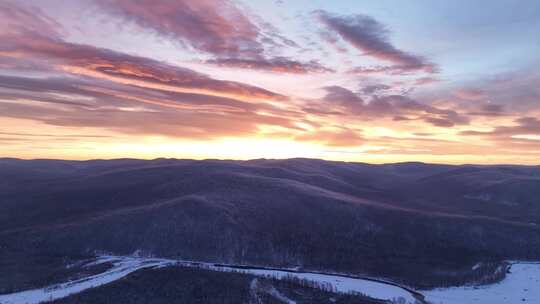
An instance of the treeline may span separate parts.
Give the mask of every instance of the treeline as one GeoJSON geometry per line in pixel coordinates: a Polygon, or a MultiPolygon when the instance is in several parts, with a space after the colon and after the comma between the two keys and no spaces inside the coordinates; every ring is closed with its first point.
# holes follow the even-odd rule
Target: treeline
{"type": "Polygon", "coordinates": [[[119,303],[142,304],[168,304],[172,303],[195,304],[283,304],[282,300],[271,292],[260,292],[254,297],[252,290],[252,280],[258,280],[270,289],[275,288],[276,291],[299,304],[325,304],[329,303],[342,304],[383,304],[387,302],[367,298],[360,294],[353,293],[345,294],[336,294],[334,289],[328,284],[319,284],[312,281],[298,279],[292,276],[279,279],[272,277],[261,278],[239,272],[222,272],[207,270],[202,268],[184,267],[179,266],[151,269],[139,270],[117,281],[51,302],[54,304],[115,304],[119,303]]]}
{"type": "Polygon", "coordinates": [[[304,298],[300,297],[300,300],[309,301],[305,303],[329,303],[322,300],[326,299],[335,303],[350,303],[373,304],[381,304],[387,302],[371,298],[364,294],[354,291],[344,293],[337,290],[335,286],[327,282],[319,282],[303,278],[299,278],[291,274],[284,275],[286,276],[266,275],[264,277],[271,285],[288,294],[294,294],[297,298],[304,290],[304,295],[309,293],[312,297],[304,298]],[[306,292],[307,289],[310,292],[306,292]]]}
{"type": "MultiPolygon", "coordinates": [[[[441,273],[440,275],[446,278],[439,280],[437,287],[449,287],[469,285],[470,286],[477,286],[491,284],[504,280],[510,268],[510,263],[503,261],[485,261],[483,262],[479,262],[468,269],[463,270],[463,269],[441,273]]],[[[423,281],[419,281],[418,285],[422,288],[426,288],[427,289],[435,287],[428,279],[423,281]]]]}

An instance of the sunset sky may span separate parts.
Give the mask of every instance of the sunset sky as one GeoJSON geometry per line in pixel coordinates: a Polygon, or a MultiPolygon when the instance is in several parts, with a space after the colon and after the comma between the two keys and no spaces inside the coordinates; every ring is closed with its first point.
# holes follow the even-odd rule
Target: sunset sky
{"type": "Polygon", "coordinates": [[[507,163],[540,164],[540,0],[435,1],[429,0],[403,1],[311,0],[280,1],[148,0],[12,1],[0,0],[0,157],[83,159],[106,158],[214,158],[237,159],[303,157],[379,163],[409,161],[449,163],[507,163]]]}

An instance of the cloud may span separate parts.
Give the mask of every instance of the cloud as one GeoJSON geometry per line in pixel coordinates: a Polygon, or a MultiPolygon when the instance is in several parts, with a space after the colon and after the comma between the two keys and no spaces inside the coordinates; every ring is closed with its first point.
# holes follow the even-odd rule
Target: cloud
{"type": "Polygon", "coordinates": [[[300,74],[328,72],[334,71],[314,60],[307,62],[302,62],[270,54],[288,47],[294,49],[301,48],[297,43],[281,34],[277,28],[256,16],[250,16],[231,0],[205,0],[199,1],[179,0],[175,1],[169,0],[157,2],[148,0],[136,1],[121,0],[117,1],[97,0],[98,5],[107,12],[119,17],[125,21],[135,23],[145,30],[150,30],[162,37],[170,38],[184,45],[213,56],[206,63],[224,67],[300,74]]]}
{"type": "Polygon", "coordinates": [[[149,88],[162,88],[182,92],[199,92],[221,96],[230,96],[244,98],[282,100],[286,98],[282,95],[260,88],[232,81],[218,80],[186,68],[171,65],[148,58],[130,55],[106,49],[54,40],[41,39],[37,41],[22,41],[17,44],[13,56],[22,56],[36,59],[36,58],[53,63],[55,69],[67,73],[102,79],[149,88]]]}
{"type": "Polygon", "coordinates": [[[323,97],[323,101],[330,103],[339,104],[348,108],[363,107],[364,105],[364,101],[362,97],[347,89],[343,87],[339,86],[329,86],[324,88],[327,94],[323,97]]]}
{"type": "Polygon", "coordinates": [[[299,129],[280,109],[264,104],[252,104],[228,98],[199,94],[181,93],[152,89],[143,89],[105,81],[71,78],[45,78],[39,79],[20,77],[1,76],[0,81],[0,117],[5,117],[36,120],[51,125],[73,127],[91,127],[104,128],[127,134],[147,134],[196,139],[218,138],[224,136],[243,136],[256,133],[259,127],[263,125],[279,126],[286,129],[299,129]],[[79,95],[84,97],[82,104],[75,102],[79,95]]]}
{"type": "Polygon", "coordinates": [[[453,95],[459,98],[466,100],[473,100],[471,101],[481,100],[487,98],[486,92],[484,90],[478,89],[461,89],[453,92],[453,95]]]}
{"type": "Polygon", "coordinates": [[[329,29],[334,31],[344,40],[350,43],[351,45],[364,52],[365,55],[384,61],[392,63],[395,66],[367,70],[367,72],[398,72],[423,71],[429,73],[433,73],[437,72],[438,68],[421,56],[410,54],[395,47],[389,40],[389,32],[387,28],[376,20],[369,16],[365,15],[360,15],[342,16],[331,14],[325,11],[320,10],[315,12],[319,20],[329,29]]]}
{"type": "Polygon", "coordinates": [[[153,30],[159,36],[171,38],[188,45],[198,50],[222,57],[234,57],[245,56],[252,57],[262,53],[263,48],[258,39],[260,35],[259,29],[242,10],[237,7],[232,1],[202,0],[195,1],[185,0],[164,0],[159,2],[148,0],[133,1],[129,0],[110,1],[100,0],[96,2],[106,11],[127,21],[137,23],[141,28],[153,30]]]}
{"type": "MultiPolygon", "coordinates": [[[[482,139],[491,141],[502,153],[510,153],[510,151],[519,157],[525,157],[530,154],[533,158],[533,163],[537,162],[538,151],[540,148],[540,118],[527,116],[514,119],[514,125],[506,125],[498,126],[489,131],[468,130],[460,132],[460,135],[465,136],[474,136],[481,137],[482,139]]],[[[493,151],[489,151],[486,153],[494,153],[493,151]]]]}
{"type": "Polygon", "coordinates": [[[415,118],[405,117],[407,116],[402,116],[398,115],[393,117],[393,121],[408,121],[415,120],[415,118]]]}
{"type": "Polygon", "coordinates": [[[45,37],[49,37],[57,39],[61,37],[62,28],[60,24],[47,16],[39,9],[34,7],[25,7],[11,4],[8,2],[0,2],[0,35],[7,37],[23,36],[29,33],[35,34],[45,37]]]}
{"type": "Polygon", "coordinates": [[[348,50],[341,42],[338,35],[336,33],[327,31],[321,31],[320,30],[319,35],[323,41],[325,41],[329,44],[334,47],[334,49],[343,54],[348,53],[348,50]]]}
{"type": "Polygon", "coordinates": [[[385,91],[391,89],[391,87],[387,85],[381,84],[376,84],[372,85],[368,85],[362,88],[361,91],[362,93],[370,95],[373,94],[377,93],[381,91],[385,91]]]}
{"type": "Polygon", "coordinates": [[[470,80],[460,87],[449,92],[442,92],[447,95],[438,97],[444,99],[451,100],[462,108],[468,109],[472,114],[477,115],[484,113],[488,116],[517,115],[522,116],[540,112],[540,76],[538,64],[531,64],[530,66],[519,69],[513,69],[512,72],[506,72],[492,75],[490,74],[481,78],[470,80]]]}
{"type": "Polygon", "coordinates": [[[428,85],[436,83],[441,81],[440,79],[432,77],[422,77],[417,79],[416,79],[414,83],[416,85],[428,85]]]}
{"type": "Polygon", "coordinates": [[[141,88],[119,84],[113,82],[82,78],[82,79],[62,77],[34,78],[10,76],[0,76],[0,89],[2,89],[0,97],[4,100],[31,100],[36,102],[90,108],[105,106],[128,107],[134,103],[144,105],[149,109],[153,107],[162,108],[172,108],[199,111],[213,109],[217,112],[239,112],[263,110],[270,112],[276,109],[264,103],[250,103],[230,98],[201,94],[173,92],[164,90],[141,88]]]}
{"type": "Polygon", "coordinates": [[[452,127],[456,125],[466,125],[470,122],[467,116],[450,109],[443,109],[422,103],[402,95],[384,95],[380,96],[374,95],[368,100],[366,100],[358,94],[340,86],[325,87],[326,94],[321,100],[320,107],[330,107],[334,108],[337,106],[342,108],[341,113],[348,113],[355,116],[360,116],[367,119],[377,119],[387,117],[393,117],[394,121],[421,120],[438,127],[452,127]]]}
{"type": "Polygon", "coordinates": [[[394,74],[394,75],[403,73],[399,67],[381,66],[377,66],[375,67],[359,67],[351,68],[346,72],[350,74],[363,75],[386,74],[394,74]]]}
{"type": "MultiPolygon", "coordinates": [[[[49,30],[40,33],[34,25],[29,25],[16,18],[15,22],[7,21],[11,26],[9,32],[0,32],[0,58],[8,58],[20,63],[26,60],[36,61],[47,64],[56,72],[60,72],[107,80],[142,87],[164,89],[177,92],[196,93],[244,99],[251,99],[286,100],[285,96],[257,87],[233,81],[218,80],[190,69],[172,65],[145,57],[135,56],[107,49],[80,44],[66,42],[57,35],[50,36],[44,36],[49,30]]],[[[21,14],[25,16],[37,13],[23,8],[10,7],[12,10],[24,12],[15,15],[16,17],[21,14]]],[[[47,18],[36,14],[33,22],[47,18]]],[[[4,18],[13,18],[5,14],[4,18]]]]}
{"type": "Polygon", "coordinates": [[[27,77],[0,75],[0,117],[29,119],[56,126],[105,128],[119,132],[133,134],[152,134],[195,139],[200,139],[255,134],[261,126],[268,125],[297,130],[298,128],[288,116],[291,112],[269,105],[266,100],[286,100],[287,97],[261,88],[233,81],[219,80],[196,71],[147,58],[87,45],[66,42],[56,24],[38,10],[8,4],[9,10],[2,11],[2,22],[11,26],[7,29],[1,28],[0,33],[0,62],[9,68],[27,67],[31,72],[40,72],[27,77]]]}
{"type": "Polygon", "coordinates": [[[360,67],[355,67],[348,70],[347,73],[350,74],[365,76],[378,75],[386,75],[401,76],[410,74],[419,70],[415,67],[399,66],[382,66],[360,67]]]}
{"type": "Polygon", "coordinates": [[[514,120],[515,125],[511,126],[499,126],[490,131],[483,131],[467,130],[460,133],[462,135],[482,136],[497,137],[503,137],[510,138],[517,135],[536,135],[540,136],[540,120],[536,117],[521,117],[514,120]]]}
{"type": "Polygon", "coordinates": [[[455,124],[452,120],[448,119],[433,117],[427,117],[423,120],[435,126],[440,127],[444,127],[446,128],[453,127],[455,124]]]}
{"type": "Polygon", "coordinates": [[[500,104],[496,104],[485,102],[487,103],[481,103],[477,105],[476,105],[475,109],[472,110],[466,113],[469,115],[479,116],[490,117],[494,117],[511,115],[512,114],[507,112],[504,105],[500,104]]]}
{"type": "Polygon", "coordinates": [[[270,59],[237,59],[233,58],[217,59],[208,60],[207,63],[223,67],[248,69],[282,73],[301,74],[335,72],[332,69],[325,67],[315,60],[307,62],[301,62],[283,57],[275,57],[270,59]]]}
{"type": "Polygon", "coordinates": [[[22,133],[4,132],[0,132],[0,135],[14,136],[23,137],[44,137],[65,138],[73,138],[71,137],[78,138],[108,138],[111,137],[106,135],[92,134],[64,134],[60,135],[54,134],[32,133],[22,133]]]}

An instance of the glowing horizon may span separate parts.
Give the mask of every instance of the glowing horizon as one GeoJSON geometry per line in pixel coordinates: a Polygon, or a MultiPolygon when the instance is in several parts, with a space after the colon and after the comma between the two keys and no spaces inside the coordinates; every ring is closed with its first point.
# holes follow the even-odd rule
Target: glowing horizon
{"type": "Polygon", "coordinates": [[[377,1],[361,3],[344,0],[331,2],[287,1],[129,1],[84,0],[65,3],[3,0],[0,4],[0,157],[69,159],[156,158],[224,159],[290,158],[301,157],[331,160],[377,163],[413,161],[458,164],[540,164],[540,82],[539,3],[535,1],[514,2],[505,0],[476,3],[478,10],[468,9],[467,2],[437,3],[415,1],[404,3],[377,1]]]}

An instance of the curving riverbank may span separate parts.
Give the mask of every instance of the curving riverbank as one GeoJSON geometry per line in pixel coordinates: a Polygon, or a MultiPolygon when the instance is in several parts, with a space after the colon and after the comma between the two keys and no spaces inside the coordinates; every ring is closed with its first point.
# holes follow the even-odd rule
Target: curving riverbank
{"type": "Polygon", "coordinates": [[[138,270],[147,268],[179,266],[197,267],[222,272],[240,272],[254,275],[284,279],[292,277],[303,279],[331,286],[336,292],[343,293],[358,292],[375,299],[394,301],[401,301],[408,304],[426,303],[420,293],[393,283],[375,279],[357,277],[350,275],[300,271],[289,269],[282,269],[262,267],[255,267],[240,265],[231,265],[201,262],[127,256],[101,256],[87,266],[105,263],[111,263],[112,267],[102,273],[72,281],[36,289],[8,294],[0,295],[0,304],[38,304],[66,297],[86,290],[104,285],[120,279],[138,270]]]}
{"type": "Polygon", "coordinates": [[[96,259],[87,263],[87,267],[100,264],[109,263],[113,265],[104,272],[79,279],[45,287],[8,294],[0,295],[0,304],[35,304],[48,302],[116,281],[138,270],[160,267],[169,267],[180,266],[202,268],[214,271],[225,272],[239,272],[264,277],[269,277],[280,279],[294,278],[316,282],[323,286],[331,286],[334,291],[340,293],[360,293],[372,298],[410,304],[483,304],[528,303],[540,303],[540,263],[515,261],[510,263],[511,267],[505,279],[497,283],[480,286],[470,286],[446,288],[441,288],[419,292],[410,288],[395,283],[380,279],[345,274],[264,267],[166,259],[131,256],[101,256],[96,259]]]}

